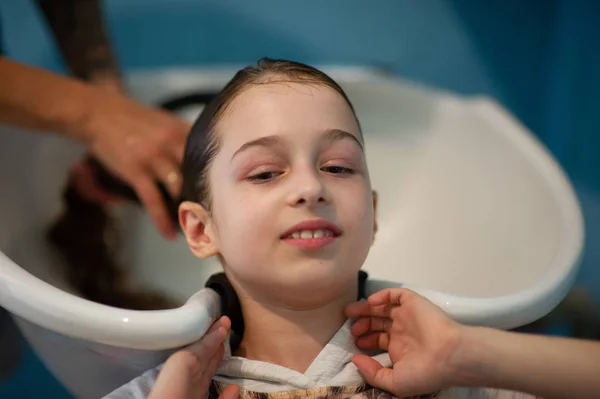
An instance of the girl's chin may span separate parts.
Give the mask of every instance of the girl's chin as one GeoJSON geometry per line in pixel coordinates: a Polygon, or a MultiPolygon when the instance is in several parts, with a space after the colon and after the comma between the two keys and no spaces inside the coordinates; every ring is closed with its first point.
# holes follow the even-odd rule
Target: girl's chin
{"type": "Polygon", "coordinates": [[[283,290],[310,292],[322,290],[330,291],[336,287],[340,287],[346,285],[354,277],[358,275],[358,270],[352,271],[339,267],[329,267],[323,264],[310,266],[303,265],[295,270],[287,270],[274,273],[270,279],[276,286],[282,287],[283,290]]]}

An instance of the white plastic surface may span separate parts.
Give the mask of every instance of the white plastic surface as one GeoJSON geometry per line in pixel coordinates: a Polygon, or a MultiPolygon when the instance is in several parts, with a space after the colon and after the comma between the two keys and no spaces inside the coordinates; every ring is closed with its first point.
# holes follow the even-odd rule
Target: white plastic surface
{"type": "MultiPolygon", "coordinates": [[[[560,168],[532,136],[504,110],[488,98],[462,98],[421,88],[364,69],[328,69],[347,91],[356,108],[364,130],[368,162],[374,188],[380,193],[379,232],[364,269],[371,275],[370,292],[386,285],[407,285],[428,296],[460,321],[504,328],[520,326],[541,317],[559,303],[573,283],[583,245],[583,223],[579,205],[571,187],[560,168]]],[[[43,229],[60,210],[60,196],[69,165],[81,154],[81,148],[57,137],[17,131],[0,125],[0,304],[18,316],[30,342],[39,350],[48,366],[78,397],[94,397],[119,385],[119,378],[98,378],[101,369],[114,376],[122,366],[121,380],[141,369],[152,366],[163,357],[120,356],[121,362],[84,351],[70,357],[68,346],[51,345],[52,333],[77,338],[78,347],[105,345],[115,350],[168,351],[201,337],[217,313],[213,294],[204,290],[179,309],[153,312],[126,311],[95,304],[72,295],[57,271],[54,256],[43,243],[43,229]],[[96,376],[68,365],[74,358],[82,360],[88,355],[96,376]],[[127,362],[137,362],[135,368],[126,368],[127,362]]],[[[220,268],[213,262],[202,262],[191,255],[183,238],[172,244],[162,240],[142,211],[125,207],[119,211],[127,222],[125,231],[128,238],[124,257],[132,264],[138,282],[162,289],[185,302],[202,287],[207,277],[220,268]]],[[[232,75],[233,69],[148,72],[131,76],[130,87],[134,95],[149,104],[176,95],[208,88],[220,88],[232,75]]]]}

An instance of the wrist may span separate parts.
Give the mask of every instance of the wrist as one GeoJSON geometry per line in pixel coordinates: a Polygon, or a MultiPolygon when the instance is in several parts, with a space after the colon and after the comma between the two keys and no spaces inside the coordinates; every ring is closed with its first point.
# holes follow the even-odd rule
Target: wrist
{"type": "Polygon", "coordinates": [[[110,74],[104,74],[100,75],[94,76],[90,82],[95,86],[102,89],[106,91],[120,94],[124,94],[126,91],[121,79],[117,76],[110,74]]]}
{"type": "Polygon", "coordinates": [[[93,89],[86,84],[82,83],[78,88],[78,94],[73,96],[73,106],[65,109],[65,113],[59,123],[63,126],[62,130],[71,138],[88,146],[94,141],[94,135],[92,127],[95,118],[94,114],[97,112],[92,104],[95,100],[95,94],[93,89]]]}
{"type": "Polygon", "coordinates": [[[492,349],[488,344],[493,341],[494,330],[485,327],[461,326],[461,331],[460,340],[454,353],[449,362],[450,376],[450,386],[472,387],[479,386],[489,386],[494,375],[493,362],[488,361],[491,355],[493,359],[492,349]]]}
{"type": "Polygon", "coordinates": [[[115,99],[111,98],[113,90],[91,84],[82,83],[80,89],[79,95],[74,97],[80,101],[79,106],[68,116],[68,120],[65,126],[65,130],[70,137],[80,142],[89,147],[93,145],[97,138],[97,132],[101,130],[97,127],[102,124],[104,116],[105,104],[110,104],[115,99]]]}
{"type": "Polygon", "coordinates": [[[124,89],[119,80],[106,78],[108,79],[96,79],[87,83],[85,97],[87,106],[82,109],[77,120],[72,126],[77,130],[74,134],[76,139],[91,147],[97,138],[98,132],[102,129],[97,126],[103,123],[104,116],[102,111],[104,108],[103,104],[109,104],[115,101],[115,95],[119,98],[124,93],[124,89]]]}

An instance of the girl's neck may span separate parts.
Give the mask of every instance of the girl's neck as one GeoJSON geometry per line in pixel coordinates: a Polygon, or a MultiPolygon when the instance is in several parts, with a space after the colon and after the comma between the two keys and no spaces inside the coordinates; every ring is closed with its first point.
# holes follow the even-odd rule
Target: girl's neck
{"type": "Polygon", "coordinates": [[[239,296],[244,316],[244,333],[242,341],[236,355],[251,359],[277,364],[299,372],[304,373],[317,356],[344,323],[346,319],[344,309],[347,304],[356,300],[357,294],[357,283],[354,284],[333,297],[331,295],[325,296],[321,304],[309,308],[297,309],[290,306],[274,306],[266,305],[264,301],[258,301],[246,296],[239,296]]]}

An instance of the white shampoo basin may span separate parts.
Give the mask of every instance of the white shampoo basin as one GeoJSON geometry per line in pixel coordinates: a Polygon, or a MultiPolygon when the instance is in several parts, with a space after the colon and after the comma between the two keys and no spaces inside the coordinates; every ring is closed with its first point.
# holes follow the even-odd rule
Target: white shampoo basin
{"type": "MultiPolygon", "coordinates": [[[[374,187],[380,194],[379,231],[364,269],[370,274],[369,291],[400,284],[421,292],[462,322],[505,328],[519,327],[545,315],[563,299],[574,282],[583,248],[584,229],[580,208],[571,186],[560,167],[526,129],[491,98],[466,98],[421,87],[367,69],[357,68],[324,68],[344,87],[357,110],[364,131],[368,163],[374,187]]],[[[56,270],[56,257],[44,242],[43,231],[61,209],[60,197],[69,166],[81,155],[82,149],[66,139],[0,126],[0,304],[14,315],[23,333],[52,372],[78,398],[98,398],[162,361],[174,350],[201,337],[219,313],[214,292],[201,289],[208,276],[220,269],[214,261],[201,262],[191,255],[183,238],[172,244],[161,239],[144,212],[132,206],[121,208],[119,214],[128,220],[124,257],[132,266],[137,280],[179,298],[186,305],[174,310],[143,312],[113,308],[86,301],[74,295],[56,270]]],[[[129,76],[131,94],[141,100],[152,104],[180,94],[221,88],[232,76],[236,68],[146,71],[129,76]]],[[[188,111],[191,119],[197,115],[198,109],[188,111]]]]}

